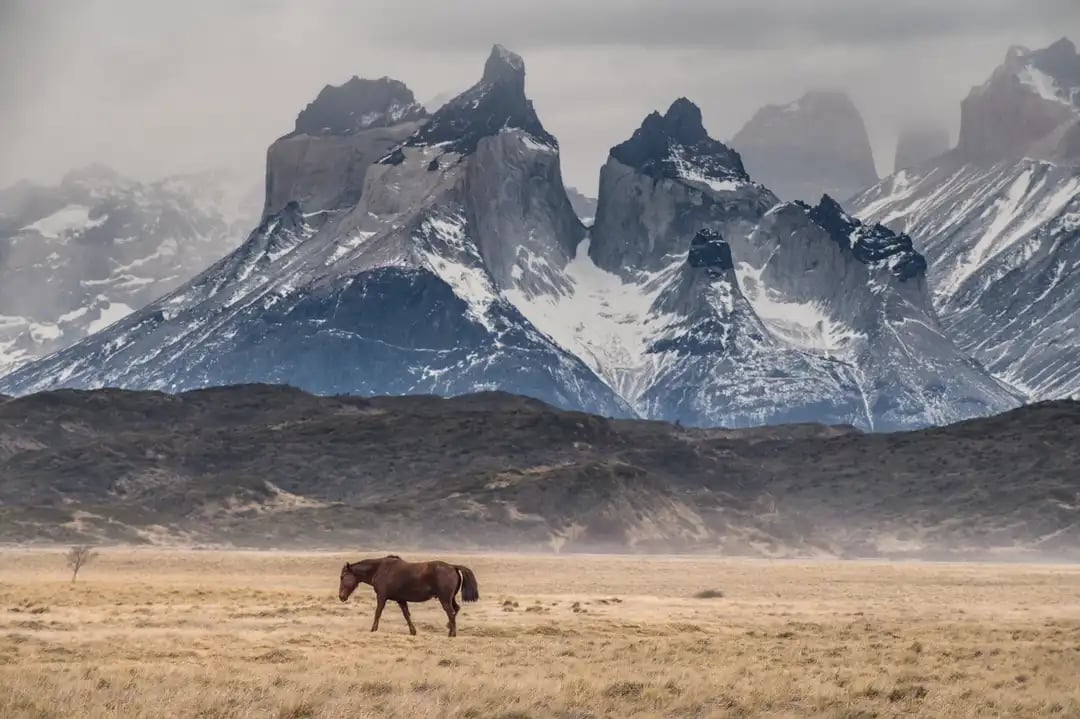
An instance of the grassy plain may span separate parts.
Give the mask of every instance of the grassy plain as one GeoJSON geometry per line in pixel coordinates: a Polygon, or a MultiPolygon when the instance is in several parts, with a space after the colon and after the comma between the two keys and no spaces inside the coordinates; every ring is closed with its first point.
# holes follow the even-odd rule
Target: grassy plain
{"type": "Polygon", "coordinates": [[[611,717],[1080,717],[1080,567],[909,563],[745,561],[695,558],[582,557],[475,555],[452,558],[475,569],[482,601],[463,607],[456,640],[445,637],[445,618],[434,601],[411,608],[421,635],[411,638],[395,605],[388,605],[379,634],[368,633],[374,601],[365,586],[344,606],[335,598],[340,563],[366,554],[107,549],[71,584],[61,550],[0,549],[0,717],[275,717],[462,717],[516,719],[611,717]]]}

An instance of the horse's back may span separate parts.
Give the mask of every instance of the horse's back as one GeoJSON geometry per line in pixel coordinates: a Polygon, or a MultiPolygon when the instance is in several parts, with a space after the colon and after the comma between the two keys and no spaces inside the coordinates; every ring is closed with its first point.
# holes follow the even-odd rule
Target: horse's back
{"type": "Polygon", "coordinates": [[[449,578],[448,573],[453,572],[456,578],[456,568],[442,561],[409,562],[393,555],[385,558],[376,580],[376,591],[384,593],[389,599],[401,601],[422,602],[445,594],[449,578]]]}

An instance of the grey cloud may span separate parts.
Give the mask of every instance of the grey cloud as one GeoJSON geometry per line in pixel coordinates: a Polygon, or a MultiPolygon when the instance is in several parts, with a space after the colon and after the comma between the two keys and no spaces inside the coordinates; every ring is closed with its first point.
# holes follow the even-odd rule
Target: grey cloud
{"type": "Polygon", "coordinates": [[[473,0],[466,2],[358,2],[351,0],[299,0],[152,2],[139,0],[0,0],[0,115],[5,131],[0,139],[0,185],[25,176],[52,181],[70,167],[98,160],[145,179],[222,164],[244,167],[257,182],[267,144],[290,129],[296,114],[326,83],[340,83],[352,75],[399,77],[422,99],[465,88],[477,79],[490,44],[500,41],[525,55],[529,91],[547,128],[561,141],[567,181],[591,191],[608,148],[628,136],[646,113],[684,94],[702,105],[708,129],[717,137],[729,138],[760,104],[790,101],[811,87],[839,87],[850,92],[866,117],[881,172],[890,169],[897,129],[911,119],[931,119],[956,130],[959,102],[972,86],[982,82],[1012,44],[1043,45],[1080,24],[1080,3],[1070,0],[949,0],[888,2],[861,0],[595,1],[473,0]]]}

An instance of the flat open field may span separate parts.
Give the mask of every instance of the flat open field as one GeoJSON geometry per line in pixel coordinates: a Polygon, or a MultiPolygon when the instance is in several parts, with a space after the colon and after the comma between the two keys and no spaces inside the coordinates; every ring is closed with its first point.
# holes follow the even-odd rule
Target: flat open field
{"type": "Polygon", "coordinates": [[[445,637],[445,617],[434,601],[412,608],[421,635],[411,638],[396,606],[388,605],[378,634],[368,633],[374,603],[366,585],[345,605],[336,598],[338,574],[345,555],[108,549],[71,585],[60,551],[0,550],[0,717],[515,717],[888,717],[1080,717],[1080,567],[1053,566],[732,561],[682,558],[474,556],[450,557],[475,569],[482,600],[461,610],[458,639],[445,637]],[[721,597],[695,598],[703,590],[720,590],[721,597]]]}

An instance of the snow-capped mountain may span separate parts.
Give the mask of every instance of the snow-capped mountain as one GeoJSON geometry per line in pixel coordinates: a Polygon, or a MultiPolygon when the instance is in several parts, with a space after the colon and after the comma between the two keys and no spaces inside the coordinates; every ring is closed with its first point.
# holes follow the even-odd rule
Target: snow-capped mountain
{"type": "Polygon", "coordinates": [[[652,113],[629,140],[613,148],[602,171],[596,223],[566,270],[567,284],[549,291],[507,293],[522,313],[540,329],[585,361],[641,415],[704,425],[740,426],[787,421],[823,421],[879,429],[931,424],[997,411],[1016,403],[1010,393],[959,354],[940,331],[929,305],[924,279],[925,261],[912,249],[910,239],[878,226],[864,226],[826,197],[815,209],[798,203],[779,205],[770,190],[750,180],[737,153],[707,135],[695,104],[679,98],[664,115],[652,113]]]}
{"type": "Polygon", "coordinates": [[[1071,42],[1064,39],[1041,51],[1013,48],[987,83],[974,89],[962,105],[962,127],[958,147],[932,163],[899,172],[856,197],[851,206],[856,214],[912,234],[929,263],[929,277],[935,304],[945,330],[955,342],[997,376],[1034,400],[1080,395],[1080,144],[1080,58],[1071,42]]]}
{"type": "MultiPolygon", "coordinates": [[[[277,206],[241,247],[187,284],[81,343],[0,380],[0,392],[25,393],[47,388],[113,386],[170,390],[253,382],[287,383],[318,393],[455,395],[485,389],[502,389],[605,415],[657,417],[698,425],[740,426],[797,420],[853,424],[869,430],[920,426],[996,412],[1016,404],[1015,398],[941,336],[925,290],[925,263],[906,236],[853,219],[826,197],[816,206],[780,203],[770,190],[750,178],[738,153],[707,134],[698,107],[684,98],[647,117],[631,138],[613,148],[601,174],[595,224],[588,230],[575,213],[561,179],[558,141],[545,129],[525,93],[522,58],[495,45],[479,82],[423,120],[388,109],[413,106],[411,92],[394,81],[381,81],[374,101],[355,83],[356,96],[318,111],[316,124],[285,139],[355,138],[376,129],[404,136],[370,165],[320,175],[317,161],[293,184],[268,181],[268,194],[292,186],[267,207],[277,206]],[[354,119],[372,113],[392,124],[357,127],[354,119]]],[[[268,157],[268,174],[278,172],[273,150],[268,157]]]]}
{"type": "Polygon", "coordinates": [[[807,93],[797,100],[783,105],[768,105],[760,109],[731,140],[731,145],[740,153],[751,176],[771,189],[782,200],[816,202],[824,193],[843,201],[877,181],[878,177],[868,135],[860,112],[848,95],[839,91],[820,90],[807,93]]]}
{"type": "Polygon", "coordinates": [[[532,327],[500,292],[500,287],[549,288],[565,282],[560,273],[586,231],[569,205],[561,180],[557,143],[543,128],[524,94],[524,65],[521,58],[496,45],[487,61],[481,81],[435,113],[422,128],[367,170],[355,206],[310,218],[294,200],[266,219],[241,247],[186,285],[82,343],[5,379],[4,385],[23,393],[47,386],[113,385],[174,390],[212,385],[263,381],[286,383],[323,393],[403,394],[426,393],[453,395],[486,388],[507,388],[563,406],[578,407],[607,415],[625,415],[628,408],[585,364],[532,327]],[[536,264],[520,267],[521,253],[529,253],[536,264]]]}
{"type": "Polygon", "coordinates": [[[71,344],[107,326],[191,278],[209,264],[235,247],[258,214],[258,197],[251,197],[250,188],[237,174],[222,170],[170,177],[154,183],[141,183],[125,178],[106,167],[92,166],[68,173],[58,186],[48,187],[22,183],[0,191],[0,374],[71,344]]]}

